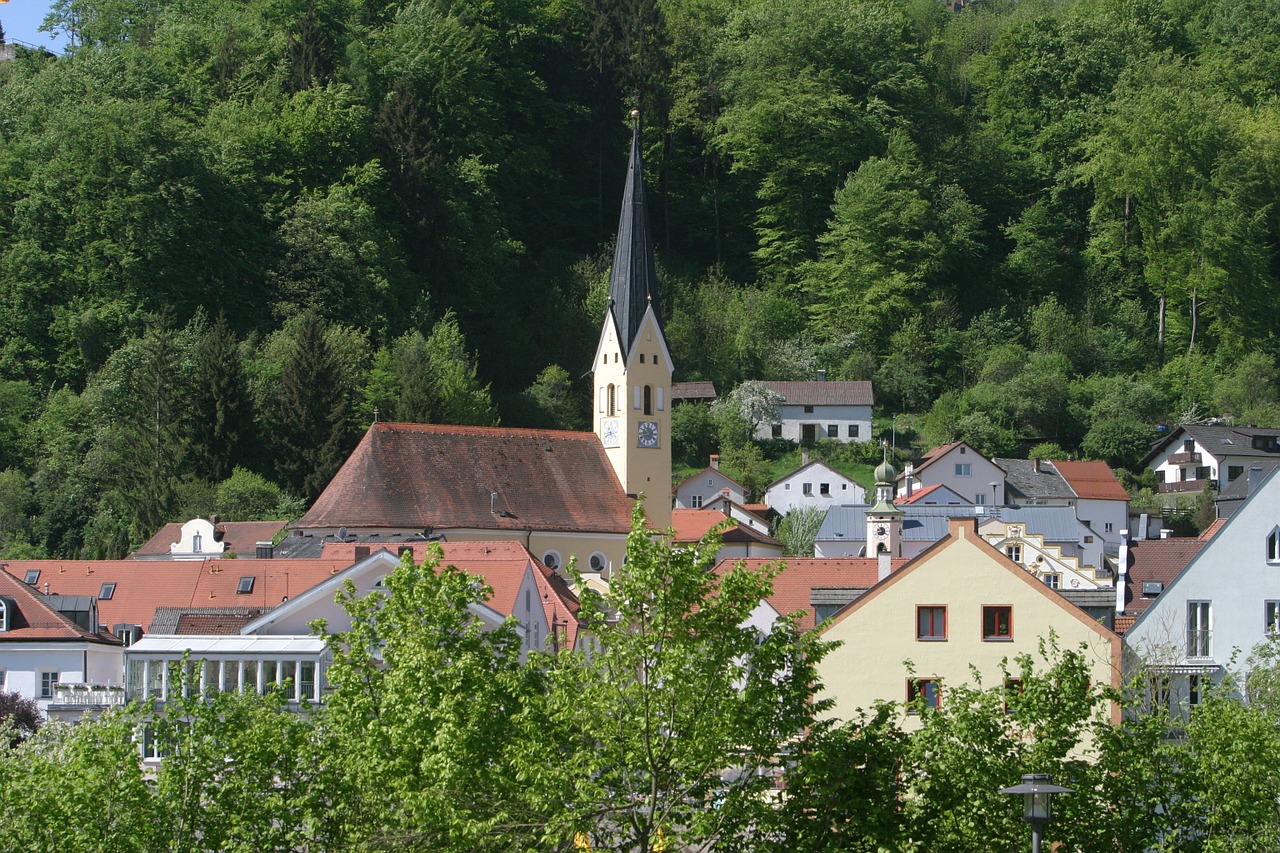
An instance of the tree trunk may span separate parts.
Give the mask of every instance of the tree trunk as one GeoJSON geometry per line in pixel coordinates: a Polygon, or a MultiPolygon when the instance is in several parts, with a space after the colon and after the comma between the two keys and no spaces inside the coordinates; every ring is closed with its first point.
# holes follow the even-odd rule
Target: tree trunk
{"type": "Polygon", "coordinates": [[[1157,360],[1158,366],[1162,367],[1164,363],[1165,331],[1166,297],[1163,291],[1160,295],[1158,305],[1158,330],[1157,353],[1157,360]]]}
{"type": "Polygon", "coordinates": [[[1190,333],[1190,339],[1188,347],[1188,355],[1194,350],[1197,332],[1198,314],[1198,305],[1196,295],[1196,290],[1193,286],[1191,293],[1190,306],[1190,318],[1191,322],[1190,333]]]}

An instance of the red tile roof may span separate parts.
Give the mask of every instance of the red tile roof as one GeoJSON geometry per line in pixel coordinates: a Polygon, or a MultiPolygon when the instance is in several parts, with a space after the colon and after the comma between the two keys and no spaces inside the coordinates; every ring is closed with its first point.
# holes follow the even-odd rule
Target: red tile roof
{"type": "MultiPolygon", "coordinates": [[[[214,526],[218,541],[225,543],[228,551],[233,552],[240,558],[254,558],[256,554],[256,543],[260,541],[271,541],[276,534],[286,526],[287,521],[255,521],[251,522],[219,522],[214,526]]],[[[180,541],[182,523],[174,522],[165,525],[149,540],[130,556],[135,557],[157,556],[170,554],[170,544],[180,541]]]]}
{"type": "Polygon", "coordinates": [[[300,529],[345,527],[407,529],[454,528],[625,533],[630,529],[632,501],[626,497],[597,437],[588,432],[388,423],[375,423],[305,516],[289,526],[300,529]]]}
{"type": "Polygon", "coordinates": [[[896,505],[909,505],[915,503],[925,496],[938,489],[942,488],[943,484],[935,484],[915,490],[910,496],[902,496],[894,499],[893,503],[896,505]]]}
{"type": "Polygon", "coordinates": [[[0,642],[67,641],[115,642],[108,637],[83,629],[51,607],[42,596],[16,578],[0,571],[0,595],[11,600],[11,609],[8,615],[9,629],[0,633],[0,642]]]}
{"type": "Polygon", "coordinates": [[[675,534],[675,541],[679,543],[691,543],[698,542],[716,525],[727,522],[731,525],[721,533],[722,543],[758,542],[768,544],[780,544],[775,539],[748,526],[739,524],[715,509],[684,509],[678,508],[672,510],[672,524],[675,534]]]}
{"type": "Polygon", "coordinates": [[[1105,462],[1095,461],[1060,461],[1054,460],[1052,464],[1078,497],[1085,499],[1112,500],[1127,501],[1129,496],[1117,479],[1113,471],[1105,462]]]}
{"type": "Polygon", "coordinates": [[[1143,597],[1143,583],[1156,582],[1166,588],[1192,559],[1201,551],[1208,541],[1204,536],[1194,538],[1186,537],[1152,540],[1141,540],[1131,544],[1129,550],[1130,555],[1127,582],[1125,614],[1136,617],[1145,611],[1158,597],[1143,597]]]}
{"type": "MultiPolygon", "coordinates": [[[[804,614],[798,623],[798,630],[805,631],[813,628],[815,623],[811,602],[812,589],[821,587],[830,588],[868,589],[878,581],[878,558],[790,558],[781,560],[753,559],[737,560],[724,560],[717,564],[716,571],[722,574],[739,562],[755,572],[772,563],[785,562],[785,567],[774,580],[774,594],[768,598],[769,604],[783,616],[800,611],[804,614]]],[[[891,567],[894,572],[908,562],[905,558],[891,560],[891,567]]]]}

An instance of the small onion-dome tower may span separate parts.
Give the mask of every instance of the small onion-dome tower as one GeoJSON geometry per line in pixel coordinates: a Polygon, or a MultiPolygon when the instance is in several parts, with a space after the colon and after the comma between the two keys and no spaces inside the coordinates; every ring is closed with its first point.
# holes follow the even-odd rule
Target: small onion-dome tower
{"type": "Polygon", "coordinates": [[[885,552],[895,558],[901,556],[901,538],[904,513],[893,504],[893,499],[897,473],[893,465],[888,462],[887,458],[875,469],[876,485],[876,502],[866,513],[867,529],[867,556],[876,556],[885,552]]]}

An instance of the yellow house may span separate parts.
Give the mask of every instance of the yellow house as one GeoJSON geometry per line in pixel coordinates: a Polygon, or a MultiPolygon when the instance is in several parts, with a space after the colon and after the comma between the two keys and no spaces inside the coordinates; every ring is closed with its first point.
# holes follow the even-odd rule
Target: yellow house
{"type": "Polygon", "coordinates": [[[974,667],[987,687],[1001,685],[1001,664],[1023,654],[1037,654],[1039,639],[1054,631],[1062,648],[1078,648],[1082,642],[1091,652],[1093,683],[1120,686],[1121,639],[994,548],[977,533],[976,519],[950,519],[948,536],[876,584],[837,615],[823,628],[823,638],[842,643],[817,666],[825,697],[835,701],[828,715],[847,720],[882,700],[904,703],[904,723],[908,729],[918,727],[918,718],[908,712],[905,704],[921,695],[927,705],[945,705],[948,685],[970,683],[974,667]]]}

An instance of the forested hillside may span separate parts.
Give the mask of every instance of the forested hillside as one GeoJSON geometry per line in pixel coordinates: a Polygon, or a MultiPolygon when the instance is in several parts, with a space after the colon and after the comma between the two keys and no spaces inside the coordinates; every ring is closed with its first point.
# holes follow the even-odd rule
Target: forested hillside
{"type": "Polygon", "coordinates": [[[1160,420],[1229,416],[1239,422],[1280,424],[1275,364],[1280,328],[1280,7],[1265,0],[1111,0],[976,2],[957,14],[928,0],[61,0],[48,24],[74,40],[62,58],[22,50],[0,66],[0,556],[118,556],[169,520],[216,512],[235,519],[291,515],[318,492],[372,418],[558,427],[580,427],[621,190],[631,105],[642,109],[651,223],[662,267],[667,330],[679,379],[713,379],[723,393],[744,379],[873,378],[884,414],[915,413],[925,442],[964,437],[987,453],[1013,454],[1037,442],[1118,464],[1134,464],[1160,420]]]}

